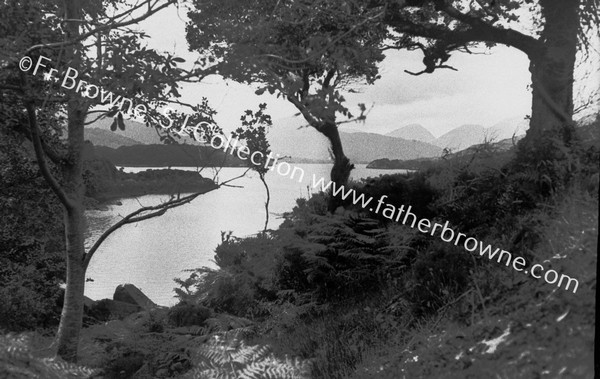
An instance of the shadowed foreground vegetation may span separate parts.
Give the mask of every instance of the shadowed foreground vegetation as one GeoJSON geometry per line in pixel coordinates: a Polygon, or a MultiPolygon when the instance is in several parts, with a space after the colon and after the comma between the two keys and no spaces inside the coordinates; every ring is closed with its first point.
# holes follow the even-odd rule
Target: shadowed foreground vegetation
{"type": "MultiPolygon", "coordinates": [[[[180,304],[170,309],[158,309],[84,328],[79,352],[81,368],[73,377],[173,377],[282,378],[286,377],[351,378],[529,378],[544,374],[553,377],[591,377],[593,372],[593,344],[598,222],[598,171],[600,139],[595,135],[565,147],[551,137],[527,154],[517,148],[499,155],[491,148],[437,162],[411,176],[387,175],[350,184],[357,190],[377,198],[386,193],[388,203],[411,205],[415,214],[441,224],[448,220],[454,229],[526,258],[529,264],[537,263],[580,280],[575,294],[518,272],[442,241],[347,203],[332,215],[327,212],[327,196],[321,193],[298,202],[279,228],[241,239],[225,233],[214,254],[218,269],[200,268],[192,270],[188,279],[178,281],[180,304]]],[[[38,333],[29,337],[8,336],[1,341],[0,364],[21,353],[19,370],[55,370],[57,361],[42,358],[52,356],[52,350],[40,350],[49,340],[38,333]]],[[[598,132],[598,124],[579,130],[580,133],[598,132]]],[[[74,368],[64,365],[64,373],[74,368]]]]}

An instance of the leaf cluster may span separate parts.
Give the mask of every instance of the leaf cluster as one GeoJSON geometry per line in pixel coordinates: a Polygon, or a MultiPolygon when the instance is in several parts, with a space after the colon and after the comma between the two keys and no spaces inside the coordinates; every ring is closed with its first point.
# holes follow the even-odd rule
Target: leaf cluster
{"type": "Polygon", "coordinates": [[[218,63],[219,75],[244,83],[262,83],[256,94],[262,94],[266,91],[289,100],[302,112],[309,123],[328,121],[333,122],[337,112],[352,118],[343,104],[345,100],[339,90],[357,80],[373,83],[379,76],[377,65],[384,57],[379,48],[388,31],[379,21],[380,9],[369,9],[361,2],[341,0],[330,1],[318,0],[282,3],[274,0],[253,1],[195,1],[193,10],[189,14],[191,21],[187,27],[187,38],[191,48],[212,56],[218,63]]]}

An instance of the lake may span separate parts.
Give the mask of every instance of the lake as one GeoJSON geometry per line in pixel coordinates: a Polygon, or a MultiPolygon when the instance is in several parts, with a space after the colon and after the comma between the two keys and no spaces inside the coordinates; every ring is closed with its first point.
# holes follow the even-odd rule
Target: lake
{"type": "MultiPolygon", "coordinates": [[[[249,172],[246,176],[230,183],[233,187],[223,187],[199,197],[189,204],[168,211],[162,216],[135,224],[126,225],[107,238],[92,259],[87,274],[92,281],[86,283],[85,295],[93,299],[111,298],[117,285],[129,282],[137,286],[156,303],[162,305],[172,305],[176,303],[173,288],[177,287],[174,278],[186,278],[190,275],[183,270],[205,266],[217,268],[213,261],[215,248],[221,241],[221,231],[232,231],[234,236],[240,237],[254,234],[262,230],[265,220],[264,204],[266,197],[265,189],[255,172],[249,172]]],[[[296,199],[319,191],[312,189],[312,175],[318,180],[322,177],[328,179],[332,164],[292,164],[303,169],[305,173],[303,182],[269,171],[266,178],[271,194],[269,228],[276,229],[283,220],[279,215],[293,208],[296,199]]],[[[88,229],[86,237],[86,247],[90,247],[102,232],[122,217],[142,206],[155,205],[168,198],[164,195],[149,195],[136,198],[121,199],[122,205],[111,205],[107,211],[87,211],[88,229]]],[[[202,176],[211,177],[216,174],[220,182],[239,176],[244,172],[245,168],[223,168],[218,173],[208,168],[202,171],[202,176]]],[[[389,173],[406,172],[406,170],[388,170],[368,169],[363,165],[357,165],[350,177],[357,179],[389,173]]],[[[125,172],[138,172],[149,168],[145,167],[126,168],[125,172]]],[[[173,167],[188,170],[196,168],[173,167]]]]}

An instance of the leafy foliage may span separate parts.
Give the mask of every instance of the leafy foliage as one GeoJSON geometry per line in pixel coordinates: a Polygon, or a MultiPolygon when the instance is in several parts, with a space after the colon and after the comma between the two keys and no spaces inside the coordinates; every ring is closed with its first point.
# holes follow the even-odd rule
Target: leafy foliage
{"type": "Polygon", "coordinates": [[[220,312],[227,312],[235,315],[244,316],[255,311],[254,306],[258,298],[274,298],[272,279],[277,262],[276,257],[272,255],[272,250],[278,243],[276,239],[268,233],[262,233],[254,238],[239,239],[223,234],[223,243],[216,248],[215,262],[223,269],[217,270],[206,268],[195,269],[187,280],[176,279],[176,282],[184,289],[176,289],[176,293],[182,300],[190,302],[199,302],[220,312]],[[269,249],[264,248],[269,245],[269,249]]]}
{"type": "Polygon", "coordinates": [[[376,63],[384,59],[377,47],[386,30],[377,21],[376,12],[367,10],[362,3],[347,1],[319,1],[281,5],[274,1],[193,2],[195,9],[189,14],[192,21],[187,27],[187,37],[191,47],[219,62],[219,72],[225,76],[241,82],[257,82],[265,84],[256,92],[261,95],[266,91],[290,99],[312,125],[312,119],[334,121],[336,112],[353,117],[342,104],[344,99],[336,87],[345,85],[355,79],[362,78],[371,83],[378,77],[376,63]]]}
{"type": "MultiPolygon", "coordinates": [[[[254,1],[194,1],[187,30],[187,39],[191,49],[199,51],[201,55],[215,62],[220,75],[244,83],[257,83],[261,86],[255,93],[261,95],[267,91],[292,103],[310,126],[314,128],[328,138],[335,161],[330,177],[338,184],[346,184],[353,166],[344,154],[337,126],[339,115],[350,120],[355,118],[346,106],[342,90],[359,81],[372,83],[379,78],[377,65],[384,57],[380,47],[387,33],[386,27],[379,21],[383,12],[378,9],[369,9],[363,2],[340,0],[331,1],[317,0],[281,4],[278,0],[254,1]]],[[[354,121],[364,121],[366,109],[365,104],[359,104],[360,113],[354,121]]],[[[338,207],[333,197],[329,208],[332,212],[338,207]]]]}
{"type": "Polygon", "coordinates": [[[198,305],[182,302],[169,309],[168,317],[169,322],[178,327],[182,326],[199,325],[203,325],[206,320],[211,317],[211,313],[210,309],[198,305]]]}
{"type": "Polygon", "coordinates": [[[52,196],[48,187],[40,176],[30,155],[22,148],[23,139],[7,130],[0,130],[0,159],[4,162],[0,174],[0,206],[3,210],[3,216],[0,220],[0,281],[2,285],[0,289],[0,328],[15,331],[56,325],[60,312],[59,305],[63,294],[59,286],[64,280],[64,265],[61,217],[61,210],[55,200],[47,200],[52,196]]]}
{"type": "Polygon", "coordinates": [[[265,379],[270,378],[285,379],[294,379],[309,378],[311,366],[309,361],[289,358],[281,359],[275,357],[269,347],[257,345],[252,346],[248,345],[242,340],[225,334],[223,335],[216,335],[207,343],[196,349],[192,355],[193,369],[186,374],[183,378],[197,379],[224,378],[265,379]]]}

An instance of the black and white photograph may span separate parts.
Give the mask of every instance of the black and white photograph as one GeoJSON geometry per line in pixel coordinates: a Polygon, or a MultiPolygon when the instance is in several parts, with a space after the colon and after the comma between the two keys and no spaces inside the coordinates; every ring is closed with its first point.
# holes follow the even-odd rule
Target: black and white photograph
{"type": "Polygon", "coordinates": [[[0,379],[142,379],[165,378],[198,379],[539,379],[600,377],[600,337],[596,331],[600,145],[600,0],[0,0],[0,379]]]}

